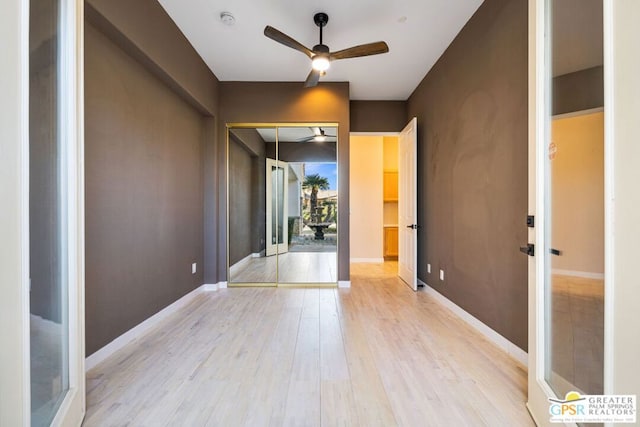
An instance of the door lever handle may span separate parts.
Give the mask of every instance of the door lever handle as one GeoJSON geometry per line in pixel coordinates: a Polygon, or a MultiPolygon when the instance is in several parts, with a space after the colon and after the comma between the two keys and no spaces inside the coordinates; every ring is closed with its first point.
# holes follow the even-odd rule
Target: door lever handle
{"type": "Polygon", "coordinates": [[[526,245],[528,246],[522,247],[521,246],[519,250],[529,256],[535,256],[535,245],[530,243],[526,245]]]}
{"type": "Polygon", "coordinates": [[[414,229],[418,229],[420,226],[416,224],[410,224],[412,225],[407,225],[406,228],[414,229]]]}
{"type": "Polygon", "coordinates": [[[553,255],[559,256],[561,255],[561,251],[557,249],[551,248],[550,249],[550,253],[553,255]]]}

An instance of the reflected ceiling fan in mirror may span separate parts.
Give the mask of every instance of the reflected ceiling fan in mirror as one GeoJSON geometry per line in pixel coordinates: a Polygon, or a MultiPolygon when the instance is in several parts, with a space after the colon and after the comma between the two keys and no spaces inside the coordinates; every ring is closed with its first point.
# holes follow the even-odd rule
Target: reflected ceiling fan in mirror
{"type": "Polygon", "coordinates": [[[325,13],[318,13],[314,15],[314,22],[319,28],[320,36],[320,40],[319,44],[310,49],[282,32],[270,26],[266,26],[264,30],[264,35],[273,40],[293,49],[300,51],[309,57],[312,61],[312,69],[307,78],[304,84],[305,87],[312,87],[317,85],[320,77],[325,75],[330,66],[331,61],[352,58],[381,54],[389,51],[388,45],[383,41],[360,45],[334,52],[330,52],[329,47],[323,44],[323,28],[328,22],[328,15],[325,13]]]}
{"type": "Polygon", "coordinates": [[[306,142],[323,142],[327,141],[327,139],[336,137],[336,135],[329,135],[325,133],[324,129],[319,127],[315,128],[310,128],[315,134],[304,138],[298,139],[297,142],[305,143],[306,142]]]}

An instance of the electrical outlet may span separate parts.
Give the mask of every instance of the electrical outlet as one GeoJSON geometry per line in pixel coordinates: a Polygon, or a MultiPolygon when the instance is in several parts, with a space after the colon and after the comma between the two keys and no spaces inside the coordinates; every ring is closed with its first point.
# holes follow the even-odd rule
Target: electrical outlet
{"type": "Polygon", "coordinates": [[[195,274],[197,270],[197,263],[192,263],[192,274],[195,274]]]}
{"type": "Polygon", "coordinates": [[[443,281],[444,281],[444,270],[440,269],[440,280],[443,281]]]}
{"type": "Polygon", "coordinates": [[[431,272],[431,264],[427,264],[427,273],[430,274],[431,272]]]}

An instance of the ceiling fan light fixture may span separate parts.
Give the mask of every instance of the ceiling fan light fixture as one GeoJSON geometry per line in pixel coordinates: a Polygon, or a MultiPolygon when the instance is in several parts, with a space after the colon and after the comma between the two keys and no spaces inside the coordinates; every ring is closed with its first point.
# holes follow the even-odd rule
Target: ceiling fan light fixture
{"type": "Polygon", "coordinates": [[[329,18],[326,13],[321,12],[314,15],[314,22],[319,28],[319,44],[310,49],[296,40],[276,29],[268,25],[264,28],[264,35],[269,38],[283,45],[298,51],[310,58],[312,62],[312,69],[304,82],[304,87],[308,88],[316,86],[318,84],[320,77],[324,76],[329,68],[332,61],[380,54],[389,52],[389,46],[383,41],[354,46],[349,48],[334,52],[331,52],[328,46],[323,43],[323,28],[327,25],[329,18]]]}
{"type": "Polygon", "coordinates": [[[316,70],[316,71],[325,72],[329,69],[330,65],[330,61],[328,55],[322,54],[318,54],[313,57],[312,62],[312,68],[316,70]]]}
{"type": "Polygon", "coordinates": [[[325,142],[326,140],[326,136],[324,135],[317,135],[314,137],[314,141],[317,142],[325,142]]]}

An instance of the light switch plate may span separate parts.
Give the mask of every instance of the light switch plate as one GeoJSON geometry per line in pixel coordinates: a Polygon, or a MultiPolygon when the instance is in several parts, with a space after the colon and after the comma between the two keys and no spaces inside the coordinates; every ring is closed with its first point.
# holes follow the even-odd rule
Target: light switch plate
{"type": "Polygon", "coordinates": [[[192,263],[192,274],[195,274],[197,270],[197,263],[192,263]]]}
{"type": "Polygon", "coordinates": [[[444,270],[440,269],[440,280],[443,281],[444,281],[444,270]]]}
{"type": "Polygon", "coordinates": [[[431,264],[427,264],[427,273],[431,273],[431,264]]]}

